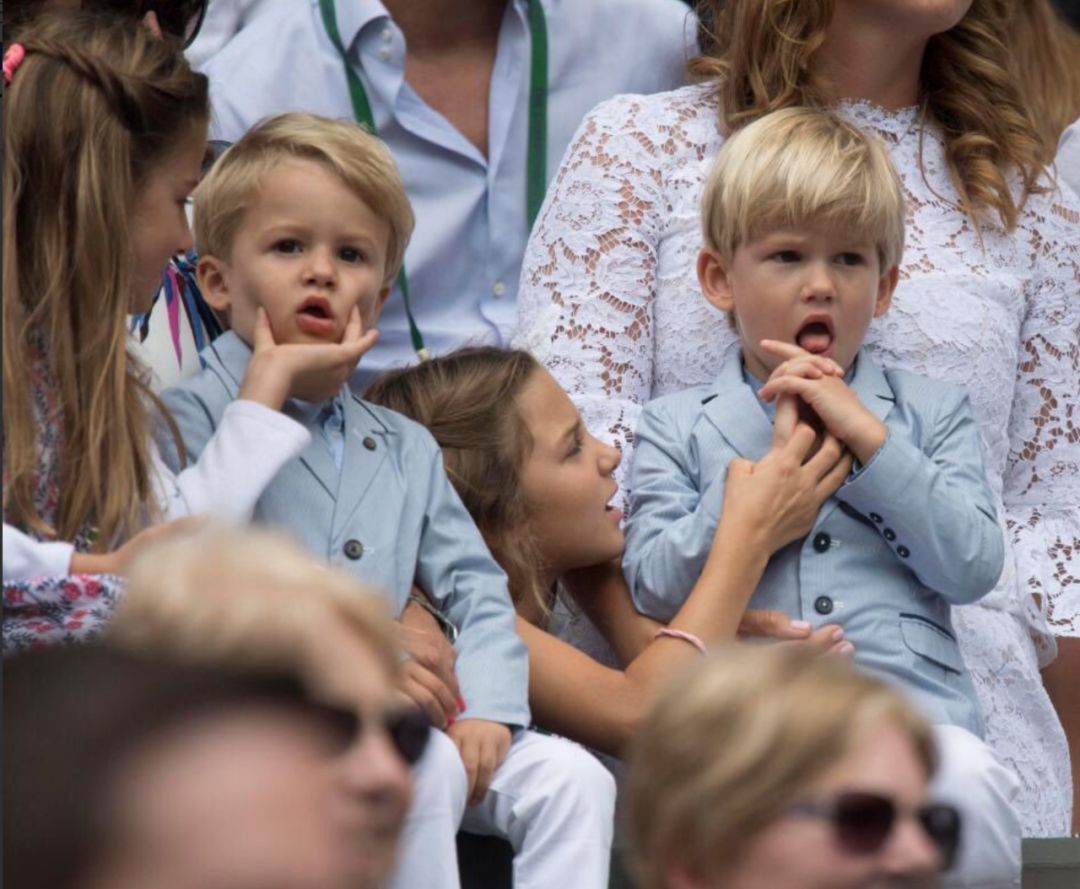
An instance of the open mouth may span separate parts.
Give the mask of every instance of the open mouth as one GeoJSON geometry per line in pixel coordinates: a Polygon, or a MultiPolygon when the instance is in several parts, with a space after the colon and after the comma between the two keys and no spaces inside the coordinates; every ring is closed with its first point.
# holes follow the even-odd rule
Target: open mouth
{"type": "Polygon", "coordinates": [[[334,332],[335,324],[334,317],[329,302],[324,297],[312,296],[304,300],[298,310],[298,326],[306,333],[317,336],[325,336],[334,332]]]}
{"type": "MultiPolygon", "coordinates": [[[[609,501],[605,506],[605,513],[617,522],[621,523],[623,516],[622,510],[609,501]]],[[[614,501],[618,493],[618,489],[617,486],[610,499],[614,501]]]]}
{"type": "Polygon", "coordinates": [[[794,340],[798,346],[811,354],[826,355],[831,351],[835,337],[833,328],[832,319],[824,315],[815,315],[807,318],[797,332],[794,340]]]}

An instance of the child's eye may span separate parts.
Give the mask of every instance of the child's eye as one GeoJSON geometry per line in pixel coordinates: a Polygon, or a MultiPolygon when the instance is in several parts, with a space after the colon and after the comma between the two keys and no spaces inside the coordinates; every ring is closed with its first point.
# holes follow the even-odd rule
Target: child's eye
{"type": "Polygon", "coordinates": [[[578,432],[574,437],[570,448],[567,453],[568,458],[576,456],[582,452],[584,443],[581,435],[578,432]]]}
{"type": "Polygon", "coordinates": [[[863,264],[863,258],[862,254],[852,251],[840,253],[837,257],[837,263],[841,265],[850,266],[855,266],[863,264]]]}
{"type": "Polygon", "coordinates": [[[343,261],[351,264],[355,264],[363,262],[365,257],[363,253],[360,249],[353,247],[344,247],[339,252],[339,256],[343,261]]]}
{"type": "Polygon", "coordinates": [[[780,250],[770,256],[774,261],[782,263],[791,263],[798,262],[801,258],[801,254],[795,250],[780,250]]]}
{"type": "Polygon", "coordinates": [[[301,249],[301,245],[297,240],[291,239],[283,239],[274,243],[273,248],[275,252],[289,255],[299,253],[301,249]]]}

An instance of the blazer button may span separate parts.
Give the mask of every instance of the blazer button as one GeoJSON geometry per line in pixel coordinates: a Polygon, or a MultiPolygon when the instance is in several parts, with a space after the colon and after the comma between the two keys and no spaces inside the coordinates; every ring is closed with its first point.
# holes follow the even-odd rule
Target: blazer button
{"type": "Polygon", "coordinates": [[[829,615],[833,610],[834,604],[831,598],[823,595],[816,598],[814,605],[815,611],[822,615],[829,615]]]}
{"type": "Polygon", "coordinates": [[[872,512],[868,515],[872,522],[878,524],[882,523],[883,519],[879,514],[872,512]]]}
{"type": "Polygon", "coordinates": [[[364,545],[358,540],[354,539],[350,539],[344,544],[343,551],[345,556],[351,560],[357,560],[361,558],[364,552],[364,545]]]}
{"type": "Polygon", "coordinates": [[[370,451],[374,451],[376,448],[376,442],[372,437],[368,436],[363,439],[362,443],[365,448],[370,451]]]}
{"type": "Polygon", "coordinates": [[[830,548],[831,542],[831,538],[827,533],[821,532],[814,536],[812,545],[815,550],[820,553],[824,553],[830,548]]]}
{"type": "Polygon", "coordinates": [[[910,551],[906,546],[901,545],[896,548],[897,555],[902,558],[906,558],[910,555],[910,551]]]}
{"type": "Polygon", "coordinates": [[[882,533],[884,538],[888,541],[891,542],[896,539],[896,535],[894,531],[890,528],[885,528],[882,533]]]}

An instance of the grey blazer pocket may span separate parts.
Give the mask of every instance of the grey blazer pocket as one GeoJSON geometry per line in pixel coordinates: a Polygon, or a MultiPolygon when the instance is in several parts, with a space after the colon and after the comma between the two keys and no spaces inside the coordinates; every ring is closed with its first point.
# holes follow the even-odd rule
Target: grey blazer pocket
{"type": "Polygon", "coordinates": [[[958,674],[963,672],[964,664],[955,639],[943,629],[924,619],[913,617],[902,617],[899,621],[902,639],[910,651],[948,670],[958,674]]]}

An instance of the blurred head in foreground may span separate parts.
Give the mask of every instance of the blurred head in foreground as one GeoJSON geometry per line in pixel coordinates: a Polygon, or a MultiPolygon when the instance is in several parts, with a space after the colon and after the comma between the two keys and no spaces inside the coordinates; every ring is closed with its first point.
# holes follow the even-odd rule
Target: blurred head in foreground
{"type": "Polygon", "coordinates": [[[716,653],[683,674],[656,706],[631,748],[629,778],[629,846],[642,889],[751,889],[866,889],[937,886],[937,874],[954,852],[960,819],[954,809],[929,803],[926,786],[937,762],[929,725],[897,693],[838,658],[819,658],[794,646],[740,647],[716,653]]]}
{"type": "Polygon", "coordinates": [[[355,718],[348,712],[313,703],[296,680],[282,674],[239,672],[133,656],[99,646],[41,650],[4,662],[4,885],[12,889],[181,889],[350,889],[335,820],[330,761],[346,747],[355,731],[355,718]]]}
{"type": "Polygon", "coordinates": [[[403,709],[392,687],[398,663],[391,621],[380,599],[350,577],[319,565],[289,539],[268,532],[211,528],[197,535],[170,541],[146,553],[131,571],[129,589],[110,626],[109,640],[120,647],[194,663],[219,664],[256,671],[285,671],[300,678],[312,697],[356,714],[360,726],[349,747],[333,762],[335,815],[355,888],[380,886],[394,863],[398,840],[411,795],[410,764],[420,756],[427,738],[428,724],[411,709],[403,709]]]}

